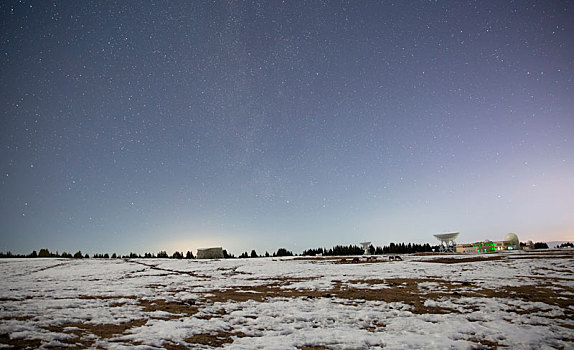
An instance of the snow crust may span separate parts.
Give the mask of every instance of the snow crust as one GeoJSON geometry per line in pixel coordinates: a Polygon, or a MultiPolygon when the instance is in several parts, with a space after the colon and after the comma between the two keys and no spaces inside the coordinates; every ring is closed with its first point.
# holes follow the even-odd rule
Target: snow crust
{"type": "Polygon", "coordinates": [[[0,271],[3,281],[0,287],[0,334],[8,335],[11,340],[39,340],[41,348],[69,346],[75,342],[111,349],[136,348],[161,348],[170,343],[199,349],[217,346],[232,349],[296,349],[305,346],[323,346],[336,349],[379,348],[406,349],[466,349],[496,346],[519,348],[573,348],[574,328],[572,294],[574,284],[573,257],[519,259],[521,252],[507,258],[466,263],[446,264],[432,262],[436,256],[405,256],[403,261],[359,264],[338,264],[331,260],[308,260],[268,258],[216,260],[180,260],[146,259],[136,260],[86,259],[0,259],[0,271]],[[360,298],[344,298],[328,292],[335,288],[392,292],[409,284],[407,280],[417,280],[418,293],[429,294],[422,306],[447,313],[421,312],[405,301],[364,300],[360,298]],[[494,291],[500,288],[550,288],[564,303],[533,301],[512,295],[492,297],[475,292],[478,287],[494,291]],[[85,331],[86,326],[121,325],[139,321],[115,334],[107,335],[85,331]],[[226,342],[206,344],[191,341],[195,335],[220,335],[226,342]],[[153,303],[158,300],[175,305],[190,305],[189,310],[162,308],[153,303]],[[267,293],[261,286],[272,286],[273,291],[299,291],[293,296],[267,293]],[[238,295],[245,294],[247,298],[217,297],[226,291],[233,291],[238,295]],[[458,295],[451,295],[451,288],[456,288],[458,295]],[[328,293],[318,297],[310,292],[328,293]]]}

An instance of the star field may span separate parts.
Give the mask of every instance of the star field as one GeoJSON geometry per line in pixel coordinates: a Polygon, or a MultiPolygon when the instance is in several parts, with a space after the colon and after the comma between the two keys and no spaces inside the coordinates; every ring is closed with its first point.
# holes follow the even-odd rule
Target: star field
{"type": "Polygon", "coordinates": [[[152,2],[148,3],[49,1],[5,1],[1,3],[0,94],[0,251],[26,252],[40,248],[90,252],[188,250],[219,244],[235,254],[248,249],[275,251],[280,246],[298,252],[310,247],[371,241],[378,245],[394,242],[433,242],[432,233],[460,231],[459,241],[501,240],[507,232],[516,232],[522,240],[574,240],[574,217],[574,10],[568,1],[453,2],[449,1],[369,2],[152,2]]]}

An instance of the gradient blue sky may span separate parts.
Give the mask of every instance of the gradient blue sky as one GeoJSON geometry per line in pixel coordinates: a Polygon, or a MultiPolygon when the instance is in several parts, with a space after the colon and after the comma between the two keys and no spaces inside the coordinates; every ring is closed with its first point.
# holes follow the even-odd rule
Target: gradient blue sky
{"type": "Polygon", "coordinates": [[[307,248],[372,241],[376,245],[400,242],[435,243],[432,234],[460,230],[459,242],[502,239],[507,232],[516,232],[522,241],[574,240],[574,7],[570,1],[409,1],[389,2],[250,1],[246,2],[1,1],[0,66],[0,250],[24,253],[41,247],[62,251],[137,253],[194,249],[220,245],[235,254],[255,248],[260,253],[284,247],[298,253],[307,248]]]}

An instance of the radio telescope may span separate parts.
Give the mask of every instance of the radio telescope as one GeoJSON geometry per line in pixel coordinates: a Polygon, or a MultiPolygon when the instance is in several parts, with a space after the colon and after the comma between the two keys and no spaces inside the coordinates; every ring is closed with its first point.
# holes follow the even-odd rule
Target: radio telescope
{"type": "Polygon", "coordinates": [[[362,242],[360,243],[362,247],[364,250],[364,255],[368,255],[369,253],[369,248],[371,244],[371,242],[362,242]]]}
{"type": "Polygon", "coordinates": [[[456,244],[455,240],[456,238],[459,234],[459,232],[450,232],[452,233],[437,234],[433,235],[440,241],[439,251],[442,252],[455,252],[456,248],[456,244]]]}

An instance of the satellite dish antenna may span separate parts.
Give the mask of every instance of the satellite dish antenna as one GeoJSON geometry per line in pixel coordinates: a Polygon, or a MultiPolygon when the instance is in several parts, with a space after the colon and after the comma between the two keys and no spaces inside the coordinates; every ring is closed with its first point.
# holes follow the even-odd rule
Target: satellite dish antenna
{"type": "Polygon", "coordinates": [[[362,242],[360,243],[364,251],[363,255],[368,255],[369,253],[369,248],[371,244],[371,242],[362,242]]]}
{"type": "Polygon", "coordinates": [[[436,234],[433,236],[438,239],[440,243],[439,250],[441,252],[455,252],[456,246],[455,238],[459,235],[459,232],[450,232],[452,233],[436,234]]]}

